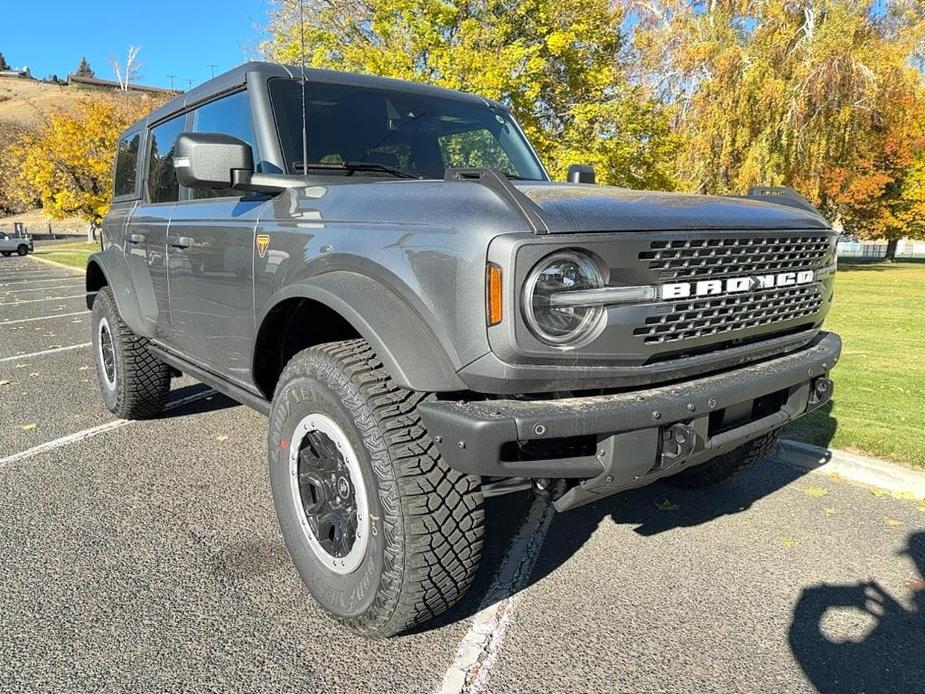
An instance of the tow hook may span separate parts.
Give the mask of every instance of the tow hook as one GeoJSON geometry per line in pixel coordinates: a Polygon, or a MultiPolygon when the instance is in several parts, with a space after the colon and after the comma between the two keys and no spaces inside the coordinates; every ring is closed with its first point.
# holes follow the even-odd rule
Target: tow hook
{"type": "Polygon", "coordinates": [[[660,464],[660,469],[668,469],[686,460],[694,451],[698,434],[690,425],[682,423],[676,423],[666,428],[662,431],[662,450],[660,464]]]}

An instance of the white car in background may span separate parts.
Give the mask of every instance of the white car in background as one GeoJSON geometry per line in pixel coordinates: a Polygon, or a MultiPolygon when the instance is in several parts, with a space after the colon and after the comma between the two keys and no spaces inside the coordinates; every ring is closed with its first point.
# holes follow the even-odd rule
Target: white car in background
{"type": "Polygon", "coordinates": [[[24,256],[34,251],[33,241],[31,236],[14,236],[0,231],[0,255],[8,257],[15,253],[20,256],[24,256]]]}

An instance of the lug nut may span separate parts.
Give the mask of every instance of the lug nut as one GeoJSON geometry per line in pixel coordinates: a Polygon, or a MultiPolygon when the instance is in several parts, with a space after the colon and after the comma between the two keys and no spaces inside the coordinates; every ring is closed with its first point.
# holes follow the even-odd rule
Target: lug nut
{"type": "Polygon", "coordinates": [[[542,436],[546,433],[547,429],[545,425],[539,423],[534,426],[533,432],[538,436],[542,436]]]}
{"type": "Polygon", "coordinates": [[[657,410],[656,410],[652,412],[652,415],[653,419],[657,420],[661,418],[661,413],[657,410]]]}

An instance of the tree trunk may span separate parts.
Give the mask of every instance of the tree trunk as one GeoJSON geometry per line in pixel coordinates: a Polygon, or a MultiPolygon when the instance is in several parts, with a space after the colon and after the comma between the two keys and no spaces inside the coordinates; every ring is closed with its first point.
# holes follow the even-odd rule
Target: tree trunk
{"type": "Polygon", "coordinates": [[[899,239],[894,238],[890,238],[887,245],[886,254],[884,260],[888,262],[895,262],[895,258],[899,239]]]}

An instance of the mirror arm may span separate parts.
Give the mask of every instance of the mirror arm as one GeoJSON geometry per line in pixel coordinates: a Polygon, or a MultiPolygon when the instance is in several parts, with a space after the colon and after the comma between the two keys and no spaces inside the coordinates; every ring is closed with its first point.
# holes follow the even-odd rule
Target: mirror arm
{"type": "Polygon", "coordinates": [[[232,169],[231,186],[234,190],[271,194],[275,195],[291,188],[299,188],[307,185],[303,177],[280,174],[262,174],[247,170],[239,169],[232,169]]]}

